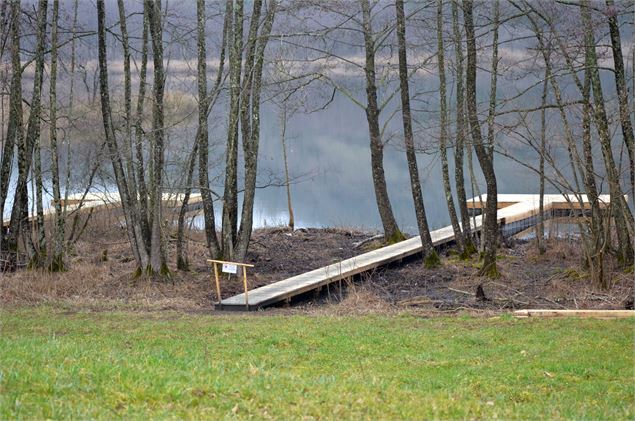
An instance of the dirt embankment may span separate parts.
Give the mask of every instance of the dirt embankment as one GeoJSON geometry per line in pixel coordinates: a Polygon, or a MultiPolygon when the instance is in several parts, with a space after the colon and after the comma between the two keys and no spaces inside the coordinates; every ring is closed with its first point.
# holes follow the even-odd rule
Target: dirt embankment
{"type": "MultiPolygon", "coordinates": [[[[623,308],[634,295],[633,275],[608,266],[611,289],[601,290],[593,286],[582,266],[582,257],[576,240],[549,240],[547,254],[539,255],[532,243],[522,242],[501,250],[499,261],[501,278],[492,280],[476,276],[478,261],[474,260],[460,260],[448,252],[444,252],[443,265],[436,269],[426,271],[417,257],[364,275],[358,279],[343,293],[330,291],[322,296],[298,304],[291,311],[306,311],[329,308],[337,312],[368,308],[374,311],[400,311],[405,308],[437,312],[453,312],[459,310],[490,311],[526,308],[623,308]]],[[[52,304],[94,309],[171,310],[209,312],[216,297],[212,283],[211,267],[206,263],[207,253],[202,232],[193,232],[188,243],[189,271],[174,271],[170,280],[131,279],[134,268],[123,230],[91,228],[76,246],[67,272],[54,274],[32,271],[5,273],[0,276],[0,306],[52,304]]],[[[293,231],[283,228],[269,228],[255,231],[247,260],[256,266],[249,273],[249,287],[254,288],[357,255],[370,247],[377,246],[376,242],[365,242],[374,234],[344,229],[306,229],[293,231]]],[[[242,280],[222,278],[222,296],[226,297],[242,291],[242,280]]],[[[171,242],[167,254],[174,256],[174,246],[171,242]]]]}

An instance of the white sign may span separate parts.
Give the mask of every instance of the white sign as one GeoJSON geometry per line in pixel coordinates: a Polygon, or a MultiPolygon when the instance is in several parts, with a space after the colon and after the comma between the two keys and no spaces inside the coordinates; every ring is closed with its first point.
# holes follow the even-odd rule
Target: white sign
{"type": "Polygon", "coordinates": [[[237,272],[237,265],[225,263],[222,266],[222,272],[225,273],[236,274],[237,272]]]}

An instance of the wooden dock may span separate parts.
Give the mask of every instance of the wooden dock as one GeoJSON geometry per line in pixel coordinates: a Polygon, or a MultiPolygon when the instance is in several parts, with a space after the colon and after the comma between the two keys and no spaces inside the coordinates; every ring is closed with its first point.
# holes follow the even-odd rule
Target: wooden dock
{"type": "MultiPolygon", "coordinates": [[[[421,253],[422,249],[420,238],[416,237],[388,246],[348,259],[252,290],[248,292],[249,310],[254,310],[286,300],[309,291],[318,289],[328,284],[350,278],[356,275],[384,266],[389,263],[421,253]]],[[[538,221],[539,205],[539,195],[498,194],[499,209],[497,217],[506,235],[512,235],[535,225],[538,221]]],[[[553,209],[570,210],[588,209],[588,200],[585,194],[581,197],[583,204],[574,195],[544,195],[544,210],[547,218],[553,209]]],[[[248,309],[245,303],[245,293],[221,300],[215,307],[218,309],[243,311],[248,309]]],[[[431,237],[434,245],[438,246],[455,241],[451,225],[431,232],[431,237]]],[[[477,209],[486,202],[486,194],[479,198],[473,198],[468,201],[470,208],[477,209]]],[[[472,229],[478,231],[482,224],[482,217],[479,215],[472,218],[472,229]]],[[[601,195],[600,200],[604,207],[610,202],[609,195],[601,195]]]]}
{"type": "MultiPolygon", "coordinates": [[[[119,207],[121,204],[120,194],[116,193],[106,193],[89,193],[84,196],[82,193],[78,194],[69,195],[67,199],[62,201],[62,206],[66,205],[66,211],[69,213],[77,210],[81,207],[82,211],[99,208],[119,207]]],[[[183,194],[173,194],[165,193],[162,198],[164,206],[171,208],[175,208],[181,206],[184,196],[183,194]]],[[[187,211],[190,212],[197,210],[202,209],[202,198],[200,194],[191,194],[188,203],[187,211]]],[[[55,209],[52,201],[50,207],[44,209],[44,218],[49,219],[55,215],[55,209]]],[[[3,226],[7,227],[10,223],[10,217],[3,218],[3,226]]],[[[30,214],[29,219],[34,220],[35,216],[30,214]]]]}

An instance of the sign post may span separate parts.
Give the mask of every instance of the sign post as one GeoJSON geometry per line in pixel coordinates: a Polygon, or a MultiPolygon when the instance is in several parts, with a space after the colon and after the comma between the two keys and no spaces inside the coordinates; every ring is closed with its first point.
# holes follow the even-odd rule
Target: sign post
{"type": "Polygon", "coordinates": [[[247,271],[247,267],[254,267],[254,265],[243,263],[232,262],[209,259],[207,261],[213,264],[217,299],[218,299],[218,306],[222,309],[222,302],[219,269],[218,267],[220,264],[222,273],[227,273],[231,277],[232,274],[236,275],[238,272],[238,267],[242,267],[244,292],[246,309],[249,310],[248,292],[247,271]]]}

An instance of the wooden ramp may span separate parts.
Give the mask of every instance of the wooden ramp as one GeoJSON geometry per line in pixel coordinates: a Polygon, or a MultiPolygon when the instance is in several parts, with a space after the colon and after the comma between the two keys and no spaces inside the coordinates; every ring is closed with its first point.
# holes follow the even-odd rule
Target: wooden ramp
{"type": "MultiPolygon", "coordinates": [[[[252,290],[248,292],[249,307],[245,304],[245,293],[224,299],[214,307],[217,309],[228,310],[254,310],[289,299],[300,294],[317,289],[330,283],[350,278],[355,275],[381,267],[389,263],[420,253],[422,249],[420,238],[416,237],[388,246],[348,259],[252,290]]],[[[498,211],[498,220],[507,235],[522,231],[538,223],[539,195],[512,195],[498,194],[498,202],[504,204],[498,211]]],[[[584,194],[581,198],[582,203],[573,195],[544,195],[544,212],[559,209],[579,210],[588,208],[588,199],[584,194]]],[[[455,240],[451,225],[431,232],[431,237],[434,245],[439,246],[455,240]]],[[[468,201],[471,208],[480,208],[482,203],[486,203],[486,194],[479,198],[473,198],[468,201]]],[[[481,215],[472,218],[472,230],[480,230],[482,223],[481,215]]],[[[602,195],[600,199],[605,206],[610,200],[608,195],[602,195]]]]}

